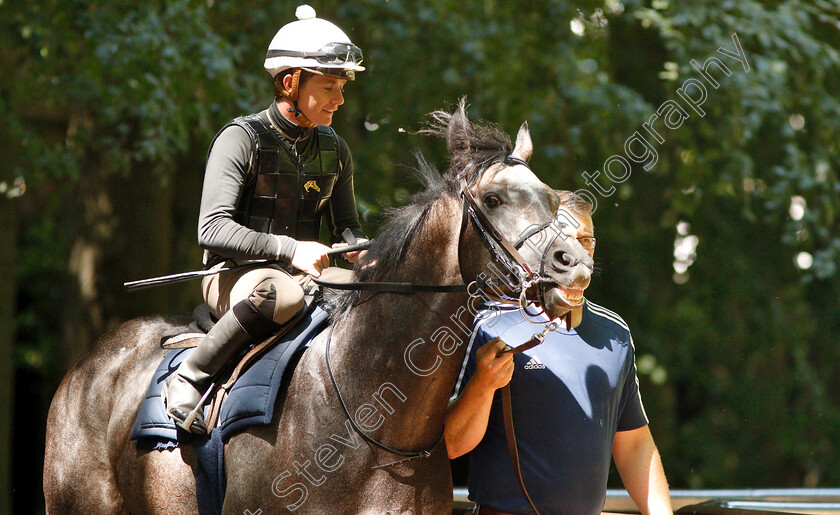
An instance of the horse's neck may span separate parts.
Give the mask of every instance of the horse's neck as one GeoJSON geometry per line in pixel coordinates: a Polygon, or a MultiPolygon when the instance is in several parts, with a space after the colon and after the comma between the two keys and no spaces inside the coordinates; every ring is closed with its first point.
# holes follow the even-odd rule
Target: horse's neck
{"type": "MultiPolygon", "coordinates": [[[[379,294],[352,309],[346,318],[336,326],[334,359],[352,371],[352,380],[357,394],[387,392],[388,396],[382,405],[385,410],[395,409],[381,431],[395,434],[421,445],[439,437],[449,396],[462,360],[472,319],[466,306],[468,298],[466,294],[438,293],[408,294],[379,294]]],[[[457,284],[462,282],[458,261],[458,243],[460,216],[459,205],[453,201],[438,201],[410,245],[397,280],[428,284],[457,284]]]]}

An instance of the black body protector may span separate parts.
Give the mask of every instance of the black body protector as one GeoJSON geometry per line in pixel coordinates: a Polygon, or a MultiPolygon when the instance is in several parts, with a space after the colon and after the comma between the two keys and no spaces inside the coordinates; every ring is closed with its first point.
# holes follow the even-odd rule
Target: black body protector
{"type": "Polygon", "coordinates": [[[224,129],[233,124],[243,128],[250,136],[252,148],[247,180],[240,199],[234,219],[237,223],[259,232],[288,236],[303,241],[318,241],[320,232],[321,219],[330,198],[341,167],[338,151],[339,145],[338,138],[334,130],[327,126],[318,126],[309,138],[318,137],[316,147],[309,143],[301,154],[296,153],[293,142],[279,136],[277,131],[255,114],[234,119],[224,129]]]}

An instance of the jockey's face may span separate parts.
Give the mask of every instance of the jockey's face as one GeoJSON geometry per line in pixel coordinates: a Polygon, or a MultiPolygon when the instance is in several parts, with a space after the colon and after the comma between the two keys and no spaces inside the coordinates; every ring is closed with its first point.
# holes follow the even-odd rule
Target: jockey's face
{"type": "Polygon", "coordinates": [[[344,102],[343,89],[347,81],[339,78],[312,74],[300,87],[298,106],[301,112],[311,121],[315,124],[329,126],[332,122],[333,115],[344,102]]]}

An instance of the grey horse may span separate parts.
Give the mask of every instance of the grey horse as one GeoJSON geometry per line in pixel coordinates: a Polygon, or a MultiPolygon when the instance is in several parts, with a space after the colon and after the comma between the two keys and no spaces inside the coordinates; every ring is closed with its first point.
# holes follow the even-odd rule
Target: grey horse
{"type": "MultiPolygon", "coordinates": [[[[409,295],[380,292],[347,292],[335,296],[331,327],[315,338],[296,366],[270,425],[252,428],[232,437],[225,447],[226,494],[223,513],[452,513],[452,481],[442,433],[445,410],[462,360],[477,297],[477,285],[467,293],[422,292],[409,295]]],[[[163,353],[159,339],[189,322],[172,316],[153,316],[127,321],[101,337],[69,371],[54,396],[48,418],[44,486],[48,513],[197,513],[195,482],[196,454],[189,444],[169,451],[145,451],[128,439],[140,402],[163,353]]],[[[463,100],[453,113],[436,111],[426,133],[446,138],[450,156],[449,171],[439,175],[421,160],[420,167],[427,188],[394,213],[354,272],[358,281],[385,281],[462,286],[503,268],[482,235],[487,230],[465,216],[464,187],[501,238],[515,242],[533,226],[545,227],[556,217],[560,194],[539,180],[526,164],[534,150],[526,123],[520,129],[513,149],[508,136],[494,126],[469,121],[463,100]]],[[[554,238],[544,244],[519,245],[522,260],[540,273],[542,295],[555,295],[590,278],[592,260],[573,238],[554,238]]],[[[533,242],[545,235],[533,232],[533,242]]]]}

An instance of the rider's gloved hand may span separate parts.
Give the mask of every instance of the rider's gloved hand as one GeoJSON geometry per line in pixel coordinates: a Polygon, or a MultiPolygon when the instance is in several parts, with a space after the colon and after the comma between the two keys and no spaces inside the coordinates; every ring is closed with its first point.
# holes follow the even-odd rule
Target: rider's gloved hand
{"type": "Polygon", "coordinates": [[[307,241],[298,241],[297,245],[291,261],[292,266],[314,277],[319,277],[322,270],[329,266],[329,258],[326,252],[330,248],[317,242],[307,241]]]}

